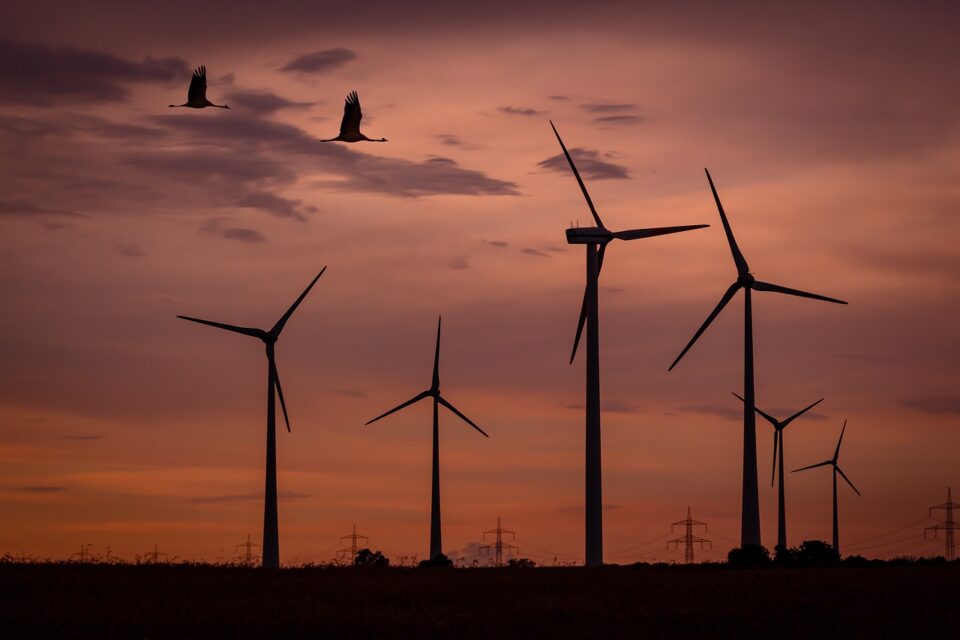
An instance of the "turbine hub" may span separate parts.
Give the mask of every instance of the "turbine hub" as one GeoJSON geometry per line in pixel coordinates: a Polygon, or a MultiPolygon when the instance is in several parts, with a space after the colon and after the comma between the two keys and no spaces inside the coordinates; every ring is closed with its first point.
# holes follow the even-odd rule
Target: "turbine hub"
{"type": "Polygon", "coordinates": [[[747,288],[752,288],[755,281],[755,279],[752,273],[747,272],[738,276],[738,282],[742,287],[747,288]]]}

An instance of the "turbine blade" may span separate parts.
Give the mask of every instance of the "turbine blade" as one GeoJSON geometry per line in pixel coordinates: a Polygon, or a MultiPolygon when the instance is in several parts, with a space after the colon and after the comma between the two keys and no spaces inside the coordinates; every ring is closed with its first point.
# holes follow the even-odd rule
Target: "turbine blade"
{"type": "Polygon", "coordinates": [[[267,334],[262,329],[250,328],[237,326],[180,315],[176,317],[186,320],[242,334],[262,339],[267,334]]]}
{"type": "Polygon", "coordinates": [[[823,462],[793,470],[792,473],[815,468],[823,466],[832,465],[834,461],[828,460],[823,462]]]}
{"type": "MultiPolygon", "coordinates": [[[[578,349],[578,345],[581,338],[587,315],[587,293],[585,288],[577,329],[569,363],[572,364],[578,349]]],[[[602,244],[598,251],[598,277],[602,266],[607,244],[602,244]]]]}
{"type": "Polygon", "coordinates": [[[575,358],[585,323],[587,314],[587,294],[586,290],[584,292],[580,314],[577,328],[569,363],[572,364],[575,358]]]}
{"type": "Polygon", "coordinates": [[[833,459],[835,463],[838,459],[839,453],[847,422],[847,420],[845,419],[839,439],[836,447],[835,452],[833,459]]]}
{"type": "Polygon", "coordinates": [[[754,281],[753,288],[759,291],[774,292],[824,301],[840,304],[848,304],[846,301],[816,294],[806,292],[774,284],[761,281],[754,281]]]}
{"type": "Polygon", "coordinates": [[[283,316],[281,317],[270,331],[271,334],[278,336],[281,332],[289,318],[290,318],[296,309],[326,270],[327,266],[324,266],[315,278],[311,282],[299,297],[295,301],[283,316]]]}
{"type": "Polygon", "coordinates": [[[785,427],[791,422],[795,419],[799,417],[814,407],[824,400],[824,398],[822,398],[808,406],[786,419],[783,423],[783,427],[785,427]]]}
{"type": "Polygon", "coordinates": [[[780,436],[780,429],[775,429],[774,436],[773,458],[773,462],[771,480],[771,487],[773,487],[776,473],[777,461],[778,446],[782,446],[782,442],[780,436]]]}
{"type": "Polygon", "coordinates": [[[489,437],[488,434],[447,401],[443,397],[438,395],[437,398],[438,402],[450,410],[459,417],[486,437],[489,437]]]}
{"type": "Polygon", "coordinates": [[[430,396],[431,392],[429,390],[421,393],[415,396],[409,400],[384,413],[365,423],[366,426],[373,423],[418,401],[430,396]]]}
{"type": "Polygon", "coordinates": [[[586,187],[573,161],[558,132],[551,120],[550,124],[556,136],[566,158],[584,195],[585,199],[598,227],[605,228],[590,197],[586,187]]]}
{"type": "Polygon", "coordinates": [[[673,369],[715,318],[729,302],[740,287],[740,283],[734,282],[723,295],[718,304],[674,361],[669,368],[668,371],[673,369]]]}
{"type": "Polygon", "coordinates": [[[839,467],[835,467],[837,471],[856,493],[859,496],[863,495],[859,491],[839,467]]]}
{"type": "MultiPolygon", "coordinates": [[[[754,408],[756,413],[761,416],[773,425],[778,431],[779,429],[780,423],[774,418],[760,409],[755,406],[754,408]]],[[[731,392],[732,394],[743,402],[745,402],[745,399],[735,392],[731,392]]]]}
{"type": "Polygon", "coordinates": [[[436,343],[432,382],[432,389],[439,389],[439,363],[440,341],[441,328],[442,316],[438,316],[438,323],[436,343]]]}
{"type": "Polygon", "coordinates": [[[717,206],[732,255],[739,274],[742,275],[749,272],[749,267],[738,246],[726,216],[721,202],[709,172],[706,168],[705,170],[709,184],[717,206]]]}
{"type": "Polygon", "coordinates": [[[623,240],[629,240],[646,238],[675,233],[708,227],[709,225],[699,224],[701,225],[690,225],[666,227],[643,229],[635,229],[616,232],[612,233],[612,237],[623,240]]]}
{"type": "Polygon", "coordinates": [[[292,431],[291,429],[286,406],[279,377],[278,370],[274,359],[270,358],[270,366],[272,370],[277,395],[279,399],[286,425],[288,432],[292,431]]]}

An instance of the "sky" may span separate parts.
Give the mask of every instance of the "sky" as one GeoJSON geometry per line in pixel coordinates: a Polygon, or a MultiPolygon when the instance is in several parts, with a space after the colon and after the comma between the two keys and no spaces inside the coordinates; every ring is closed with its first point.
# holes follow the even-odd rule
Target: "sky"
{"type": "MultiPolygon", "coordinates": [[[[665,550],[671,524],[687,514],[707,523],[717,559],[739,539],[741,420],[743,298],[736,298],[671,373],[666,370],[736,275],[703,170],[709,167],[741,248],[757,278],[850,301],[847,307],[763,293],[754,294],[757,405],[782,417],[822,397],[826,400],[784,432],[787,469],[827,460],[847,419],[840,465],[864,495],[840,487],[841,541],[846,554],[932,553],[943,547],[919,541],[929,506],[943,502],[948,484],[958,488],[960,303],[960,86],[956,82],[958,8],[948,3],[804,3],[606,2],[364,3],[362,7],[316,2],[97,2],[75,4],[13,0],[0,27],[0,441],[0,552],[64,558],[83,546],[131,559],[154,548],[188,560],[230,557],[248,534],[259,540],[262,518],[266,364],[260,342],[177,320],[177,313],[268,329],[324,265],[327,271],[287,325],[276,350],[293,432],[278,432],[281,559],[287,563],[329,560],[352,525],[393,558],[426,555],[429,523],[430,408],[425,402],[366,428],[363,422],[429,387],[437,316],[443,315],[441,378],[444,395],[492,436],[485,439],[449,413],[440,413],[444,550],[468,555],[500,515],[524,555],[545,563],[583,561],[584,360],[567,364],[584,284],[583,249],[565,243],[564,230],[591,217],[547,122],[552,118],[577,162],[606,225],[613,229],[709,223],[708,229],[610,246],[599,285],[605,549],[608,562],[682,558],[665,550]],[[364,132],[388,143],[320,143],[337,133],[345,94],[360,94],[364,132]],[[207,65],[209,98],[232,109],[168,109],[184,100],[192,68],[207,65]]],[[[788,542],[830,538],[830,471],[818,469],[787,477],[788,542]]],[[[757,422],[763,542],[776,543],[776,496],[769,484],[773,429],[757,422]]]]}

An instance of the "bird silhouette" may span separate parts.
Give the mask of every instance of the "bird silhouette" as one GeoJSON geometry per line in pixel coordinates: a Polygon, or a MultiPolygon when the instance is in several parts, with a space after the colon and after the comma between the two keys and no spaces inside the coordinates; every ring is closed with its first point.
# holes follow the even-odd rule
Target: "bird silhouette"
{"type": "Polygon", "coordinates": [[[169,107],[186,107],[198,109],[209,107],[217,107],[227,109],[231,109],[227,104],[220,105],[210,102],[206,97],[206,90],[207,86],[206,77],[206,69],[204,64],[196,68],[192,76],[190,85],[188,91],[188,101],[180,105],[170,104],[169,107]]]}
{"type": "Polygon", "coordinates": [[[339,135],[336,138],[320,140],[324,142],[339,141],[352,143],[361,141],[380,142],[386,142],[387,138],[372,139],[368,137],[360,132],[360,125],[362,117],[362,111],[357,91],[353,91],[345,98],[344,114],[341,122],[339,135]]]}

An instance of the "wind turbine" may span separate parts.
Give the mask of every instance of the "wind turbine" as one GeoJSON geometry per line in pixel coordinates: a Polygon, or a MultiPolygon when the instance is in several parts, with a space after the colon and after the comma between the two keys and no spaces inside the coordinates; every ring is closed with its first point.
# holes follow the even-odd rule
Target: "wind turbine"
{"type": "Polygon", "coordinates": [[[819,463],[793,470],[793,472],[801,471],[823,466],[829,465],[833,467],[833,546],[838,555],[840,554],[839,540],[838,517],[837,478],[838,472],[859,497],[861,495],[858,490],[839,467],[837,462],[844,433],[847,422],[845,419],[843,427],[832,459],[819,463]]]}
{"type": "MultiPolygon", "coordinates": [[[[785,515],[785,499],[783,465],[783,436],[782,431],[793,421],[823,401],[822,398],[782,421],[780,421],[756,407],[755,412],[766,419],[775,429],[774,434],[773,463],[771,482],[772,487],[778,466],[778,453],[779,455],[779,466],[778,509],[778,541],[777,546],[787,550],[785,515]]],[[[734,396],[744,402],[744,398],[733,392],[734,396]]]]}
{"type": "Polygon", "coordinates": [[[705,170],[714,197],[738,274],[737,280],[728,288],[717,305],[668,369],[673,369],[700,336],[740,289],[744,290],[745,309],[744,318],[744,423],[741,534],[741,546],[761,544],[758,485],[757,477],[754,376],[752,316],[752,290],[780,293],[847,305],[845,301],[789,288],[755,279],[737,244],[709,172],[705,170]]]}
{"type": "Polygon", "coordinates": [[[601,441],[600,422],[598,307],[598,280],[607,244],[613,239],[634,240],[702,228],[710,225],[695,225],[613,231],[607,229],[602,222],[575,165],[556,128],[551,121],[550,123],[596,223],[596,227],[577,227],[567,229],[566,234],[568,244],[584,244],[586,248],[586,286],[570,361],[573,362],[585,323],[587,328],[586,400],[585,523],[585,560],[587,566],[599,566],[603,565],[602,536],[601,441]]]}
{"type": "Polygon", "coordinates": [[[433,397],[433,418],[432,485],[430,543],[429,558],[433,559],[442,554],[440,499],[439,472],[439,428],[438,405],[442,405],[448,409],[483,435],[489,437],[485,432],[450,403],[441,396],[439,374],[439,359],[441,324],[442,317],[438,317],[438,324],[432,382],[430,387],[407,401],[365,423],[369,425],[387,416],[419,401],[429,397],[433,397]]]}
{"type": "Polygon", "coordinates": [[[270,330],[242,327],[180,315],[178,318],[257,338],[265,343],[268,363],[266,474],[265,486],[262,558],[262,566],[266,568],[279,568],[279,544],[277,494],[276,461],[275,397],[279,397],[288,433],[290,426],[275,359],[275,345],[286,323],[326,269],[325,265],[308,286],[270,330]]]}

